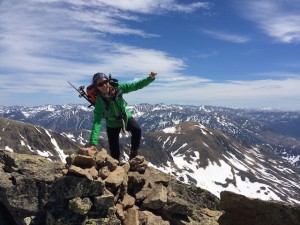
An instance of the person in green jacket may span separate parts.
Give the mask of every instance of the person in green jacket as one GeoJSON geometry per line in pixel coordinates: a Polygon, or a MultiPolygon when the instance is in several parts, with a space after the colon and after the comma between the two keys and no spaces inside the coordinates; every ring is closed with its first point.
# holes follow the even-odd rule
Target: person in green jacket
{"type": "Polygon", "coordinates": [[[157,73],[151,72],[147,78],[131,83],[124,83],[115,87],[111,85],[107,76],[103,73],[96,73],[93,78],[93,83],[96,88],[96,92],[97,96],[94,111],[94,119],[90,139],[90,145],[86,150],[97,151],[98,140],[102,125],[102,120],[105,119],[106,121],[107,132],[109,147],[112,157],[119,160],[120,156],[119,141],[119,134],[121,129],[129,131],[132,135],[131,140],[131,150],[129,158],[131,159],[137,156],[141,137],[141,129],[138,123],[132,116],[131,112],[126,108],[127,104],[121,95],[143,88],[151,83],[156,77],[157,73]]]}

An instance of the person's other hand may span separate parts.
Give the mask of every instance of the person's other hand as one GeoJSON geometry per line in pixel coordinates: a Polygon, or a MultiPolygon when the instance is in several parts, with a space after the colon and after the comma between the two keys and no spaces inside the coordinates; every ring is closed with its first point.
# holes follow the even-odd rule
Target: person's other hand
{"type": "Polygon", "coordinates": [[[96,146],[92,145],[89,146],[84,148],[82,148],[77,152],[78,154],[87,155],[95,155],[98,151],[96,146]]]}
{"type": "Polygon", "coordinates": [[[97,151],[97,147],[95,145],[91,145],[85,148],[87,150],[97,151]]]}
{"type": "Polygon", "coordinates": [[[150,78],[154,80],[157,74],[156,72],[152,72],[149,74],[150,78]]]}

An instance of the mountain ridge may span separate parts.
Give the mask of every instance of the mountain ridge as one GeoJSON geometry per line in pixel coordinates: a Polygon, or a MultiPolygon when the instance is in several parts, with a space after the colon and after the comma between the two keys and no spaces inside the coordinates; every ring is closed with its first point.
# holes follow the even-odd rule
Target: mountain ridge
{"type": "Polygon", "coordinates": [[[74,150],[78,150],[80,147],[79,145],[62,135],[54,131],[30,124],[4,118],[0,118],[0,149],[18,153],[24,153],[43,156],[50,160],[59,161],[65,161],[67,155],[74,153],[74,150]]]}
{"type": "MultiPolygon", "coordinates": [[[[207,127],[217,129],[235,137],[246,145],[253,146],[260,145],[268,148],[288,162],[297,167],[300,167],[300,112],[275,110],[277,111],[240,109],[212,106],[198,106],[172,105],[158,104],[154,105],[148,104],[129,105],[128,107],[141,125],[143,132],[151,132],[161,130],[181,122],[190,121],[199,122],[207,127]]],[[[23,107],[19,106],[9,107],[0,106],[0,117],[9,118],[41,126],[45,128],[72,135],[74,131],[82,131],[84,137],[76,135],[73,137],[83,144],[87,142],[88,131],[91,127],[93,115],[93,109],[83,105],[69,104],[71,105],[48,105],[36,107],[23,107]]],[[[105,131],[105,121],[103,124],[103,131],[105,131]]]]}
{"type": "Polygon", "coordinates": [[[162,156],[156,157],[162,161],[156,165],[160,170],[171,173],[186,183],[194,184],[202,188],[209,190],[217,196],[224,190],[230,190],[253,198],[270,199],[285,201],[299,202],[300,198],[300,190],[297,184],[300,182],[299,169],[292,166],[288,163],[283,161],[282,158],[276,155],[269,149],[262,146],[245,146],[234,138],[218,130],[213,129],[194,122],[184,122],[173,127],[144,135],[145,141],[142,147],[141,153],[147,158],[151,159],[151,149],[157,149],[161,152],[165,152],[167,156],[163,157],[162,156]],[[150,150],[146,145],[150,142],[158,146],[151,146],[150,150]],[[146,141],[149,134],[151,141],[146,141]]]}

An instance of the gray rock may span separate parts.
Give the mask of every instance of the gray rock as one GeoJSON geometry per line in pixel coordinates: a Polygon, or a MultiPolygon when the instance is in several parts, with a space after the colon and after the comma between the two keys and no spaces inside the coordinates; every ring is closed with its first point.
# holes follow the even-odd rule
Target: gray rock
{"type": "Polygon", "coordinates": [[[94,166],[95,166],[95,161],[93,157],[91,156],[79,155],[75,155],[71,163],[73,165],[78,166],[76,167],[81,167],[83,169],[90,168],[94,166]]]}
{"type": "Polygon", "coordinates": [[[87,197],[82,199],[83,198],[77,197],[76,198],[69,200],[69,204],[68,206],[70,210],[81,215],[86,215],[88,213],[92,206],[93,205],[90,199],[90,198],[87,197]]]}
{"type": "Polygon", "coordinates": [[[123,220],[124,222],[125,218],[124,208],[122,204],[117,203],[116,206],[116,215],[122,222],[123,220]]]}
{"type": "Polygon", "coordinates": [[[135,203],[135,198],[131,196],[128,194],[127,194],[123,197],[123,201],[122,199],[121,204],[122,204],[124,209],[127,209],[132,207],[135,203]]]}
{"type": "Polygon", "coordinates": [[[282,224],[291,225],[300,225],[300,206],[298,205],[285,204],[281,202],[271,201],[266,201],[255,199],[248,198],[242,195],[237,194],[227,191],[222,191],[221,194],[221,198],[220,205],[221,209],[225,210],[225,213],[220,217],[219,221],[220,225],[242,224],[245,225],[284,225],[282,224]]]}
{"type": "MultiPolygon", "coordinates": [[[[24,220],[24,218],[34,216],[41,210],[48,200],[48,196],[51,189],[51,185],[55,179],[63,176],[62,171],[64,164],[50,161],[43,157],[35,156],[31,155],[11,153],[6,151],[0,150],[0,160],[1,164],[0,173],[0,202],[1,207],[4,212],[12,215],[17,224],[21,224],[24,220]]],[[[9,217],[11,216],[7,215],[5,216],[9,217]]]]}
{"type": "Polygon", "coordinates": [[[93,177],[92,176],[87,169],[83,169],[74,165],[71,165],[68,170],[68,173],[75,174],[73,175],[78,175],[84,177],[85,177],[90,180],[93,180],[93,177]]]}
{"type": "Polygon", "coordinates": [[[135,165],[133,165],[130,167],[130,171],[136,171],[142,174],[144,173],[148,166],[148,162],[146,161],[143,162],[143,163],[135,165]]]}
{"type": "Polygon", "coordinates": [[[121,185],[121,184],[127,175],[124,170],[123,167],[117,166],[117,168],[109,174],[109,175],[105,180],[105,185],[113,190],[114,190],[121,185]]]}
{"type": "Polygon", "coordinates": [[[169,225],[171,224],[167,221],[163,220],[161,216],[158,216],[149,211],[141,211],[140,210],[139,215],[140,224],[149,225],[169,225]]]}
{"type": "Polygon", "coordinates": [[[110,171],[107,166],[104,166],[100,168],[98,172],[99,176],[103,179],[105,179],[109,176],[110,172],[110,171]]]}
{"type": "Polygon", "coordinates": [[[166,187],[161,184],[159,184],[151,190],[151,191],[144,201],[142,206],[145,208],[152,209],[160,209],[164,207],[166,205],[167,201],[167,191],[166,187]]]}
{"type": "Polygon", "coordinates": [[[125,220],[124,220],[123,224],[126,225],[139,225],[139,212],[138,207],[134,206],[136,207],[129,208],[126,212],[125,220]]]}
{"type": "Polygon", "coordinates": [[[144,158],[143,156],[136,156],[136,157],[130,160],[129,162],[130,166],[133,166],[143,163],[145,159],[144,158]]]}
{"type": "Polygon", "coordinates": [[[104,182],[102,181],[95,181],[82,177],[69,176],[65,176],[56,180],[53,184],[52,189],[53,193],[59,198],[72,199],[70,198],[80,197],[93,196],[97,196],[101,195],[104,191],[104,182]]]}
{"type": "Polygon", "coordinates": [[[177,197],[168,197],[167,203],[164,207],[163,210],[164,210],[170,214],[173,215],[173,214],[177,214],[187,216],[191,216],[193,213],[193,209],[191,205],[189,203],[182,199],[177,197]]]}
{"type": "Polygon", "coordinates": [[[114,206],[114,194],[113,196],[111,192],[106,191],[103,195],[95,197],[94,200],[94,204],[96,209],[102,211],[108,211],[108,209],[114,206]]]}

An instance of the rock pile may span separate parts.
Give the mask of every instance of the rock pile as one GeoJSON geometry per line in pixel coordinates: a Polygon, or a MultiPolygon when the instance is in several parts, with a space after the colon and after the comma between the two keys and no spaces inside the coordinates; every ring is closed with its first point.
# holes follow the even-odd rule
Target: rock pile
{"type": "MultiPolygon", "coordinates": [[[[217,221],[221,213],[218,209],[219,199],[203,189],[181,183],[173,177],[151,167],[143,157],[139,156],[122,165],[116,160],[107,154],[106,150],[103,149],[96,154],[80,152],[67,158],[67,164],[51,162],[42,157],[18,154],[0,151],[0,202],[14,220],[3,224],[34,225],[95,225],[99,224],[142,225],[192,224],[217,225],[217,221]]],[[[0,209],[0,214],[5,212],[0,209]]]]}
{"type": "Polygon", "coordinates": [[[143,157],[139,156],[122,165],[108,155],[104,148],[96,154],[81,152],[68,158],[66,164],[50,161],[43,157],[23,154],[18,154],[0,150],[0,225],[98,225],[102,224],[117,225],[207,225],[300,225],[300,206],[285,204],[281,202],[265,201],[250,198],[227,191],[221,192],[221,200],[207,191],[192,185],[188,185],[178,181],[173,177],[151,167],[143,157]],[[220,208],[226,212],[224,213],[218,210],[220,208]]]}
{"type": "MultiPolygon", "coordinates": [[[[169,184],[172,178],[148,166],[148,162],[141,155],[120,166],[119,162],[108,155],[105,149],[103,149],[95,155],[89,154],[85,155],[81,154],[72,156],[67,159],[66,169],[64,170],[65,176],[57,180],[53,185],[53,192],[55,196],[55,202],[52,203],[52,208],[49,208],[46,217],[46,225],[108,224],[110,225],[117,224],[129,225],[150,224],[159,224],[163,225],[174,224],[200,224],[200,221],[192,219],[195,212],[194,206],[182,198],[178,197],[169,184]]],[[[215,222],[220,215],[220,214],[215,217],[215,222]]]]}

